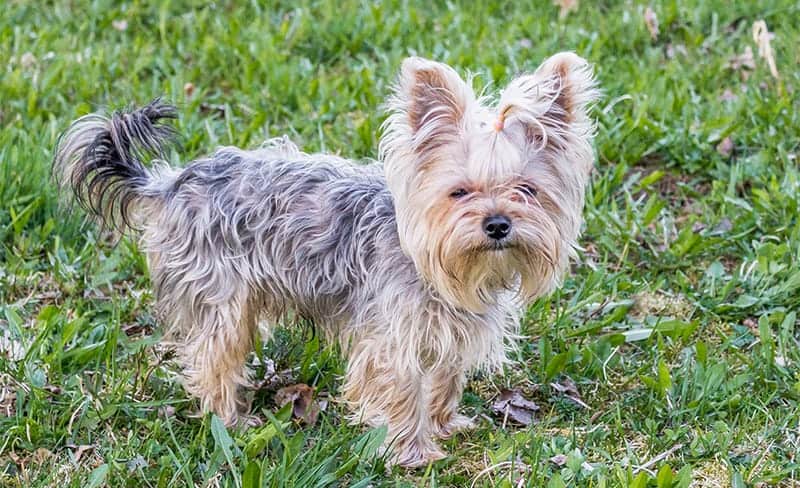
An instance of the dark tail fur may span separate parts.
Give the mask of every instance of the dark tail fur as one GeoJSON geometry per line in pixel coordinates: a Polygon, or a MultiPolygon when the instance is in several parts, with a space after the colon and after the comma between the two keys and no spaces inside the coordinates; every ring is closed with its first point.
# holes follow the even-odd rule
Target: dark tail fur
{"type": "Polygon", "coordinates": [[[164,119],[177,119],[176,107],[156,99],[140,109],[116,112],[109,117],[97,114],[88,115],[76,120],[57,142],[53,164],[53,172],[61,188],[69,187],[77,200],[82,206],[100,218],[104,223],[118,228],[131,227],[130,209],[132,204],[142,197],[153,196],[147,187],[155,176],[143,163],[155,159],[165,159],[165,152],[176,139],[176,133],[172,127],[160,122],[164,119]]]}

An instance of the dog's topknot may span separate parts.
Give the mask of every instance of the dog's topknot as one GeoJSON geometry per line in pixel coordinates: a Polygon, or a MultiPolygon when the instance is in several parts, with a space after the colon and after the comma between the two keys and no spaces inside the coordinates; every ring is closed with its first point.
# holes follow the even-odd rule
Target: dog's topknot
{"type": "Polygon", "coordinates": [[[131,205],[138,197],[149,196],[147,186],[152,177],[151,171],[145,166],[145,160],[164,159],[168,147],[177,139],[173,127],[160,122],[165,119],[177,119],[177,108],[157,98],[143,107],[114,113],[109,117],[98,114],[90,114],[79,119],[60,137],[56,147],[53,164],[53,173],[61,187],[69,187],[78,202],[108,225],[122,228],[131,226],[129,211],[131,205]]]}

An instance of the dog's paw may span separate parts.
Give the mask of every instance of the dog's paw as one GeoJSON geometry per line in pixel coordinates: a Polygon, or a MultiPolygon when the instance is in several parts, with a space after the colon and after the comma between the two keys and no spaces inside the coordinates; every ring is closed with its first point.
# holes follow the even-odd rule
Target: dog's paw
{"type": "Polygon", "coordinates": [[[467,430],[475,429],[476,425],[472,418],[456,413],[449,420],[446,425],[441,426],[437,429],[436,434],[439,438],[446,439],[452,437],[455,433],[467,430]]]}
{"type": "Polygon", "coordinates": [[[402,447],[395,447],[393,455],[389,462],[390,464],[412,469],[426,466],[433,462],[446,458],[447,454],[432,441],[426,442],[413,442],[402,447]]]}

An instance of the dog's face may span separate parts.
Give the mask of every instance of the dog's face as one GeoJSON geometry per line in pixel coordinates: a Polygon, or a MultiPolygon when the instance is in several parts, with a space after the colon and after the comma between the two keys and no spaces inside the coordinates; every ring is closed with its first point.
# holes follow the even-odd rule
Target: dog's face
{"type": "Polygon", "coordinates": [[[404,60],[380,146],[388,183],[395,201],[400,239],[405,252],[411,257],[420,273],[446,300],[478,313],[496,300],[498,292],[512,289],[526,302],[550,291],[564,272],[579,233],[585,186],[594,161],[592,146],[593,126],[587,115],[587,106],[597,95],[590,69],[584,60],[568,52],[548,58],[535,72],[515,79],[503,91],[496,105],[479,98],[450,66],[418,58],[404,60]]]}

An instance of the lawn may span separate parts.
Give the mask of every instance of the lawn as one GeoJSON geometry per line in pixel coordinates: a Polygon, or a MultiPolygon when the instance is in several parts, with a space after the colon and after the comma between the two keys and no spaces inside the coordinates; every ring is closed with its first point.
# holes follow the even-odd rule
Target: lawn
{"type": "Polygon", "coordinates": [[[641,4],[629,1],[583,2],[563,17],[552,2],[440,2],[328,0],[291,2],[146,2],[9,0],[0,15],[0,485],[14,487],[309,486],[800,486],[800,320],[800,170],[797,158],[800,144],[800,4],[793,0],[758,1],[686,0],[641,4]],[[121,107],[162,95],[179,105],[184,162],[222,145],[255,146],[268,137],[287,133],[307,151],[325,150],[356,158],[375,157],[386,96],[402,59],[411,53],[446,61],[492,93],[516,74],[535,68],[546,55],[572,49],[593,63],[605,97],[596,105],[598,162],[587,197],[585,229],[577,263],[559,291],[535,303],[524,316],[522,345],[503,375],[474,374],[460,408],[477,419],[478,428],[444,443],[450,457],[421,470],[388,469],[376,450],[384,433],[346,424],[344,407],[335,400],[345,365],[334,347],[321,343],[311,329],[283,329],[259,349],[253,368],[264,384],[253,395],[253,411],[267,421],[262,428],[227,431],[215,416],[201,416],[180,385],[177,367],[159,341],[145,259],[133,240],[104,232],[61,202],[50,178],[50,163],[57,136],[76,118],[96,109],[121,107]],[[311,385],[326,408],[312,426],[301,424],[275,405],[276,389],[295,382],[311,385]],[[539,406],[528,426],[491,407],[505,389],[539,406]],[[774,75],[753,36],[753,26],[762,19],[770,29],[774,75]]]}

